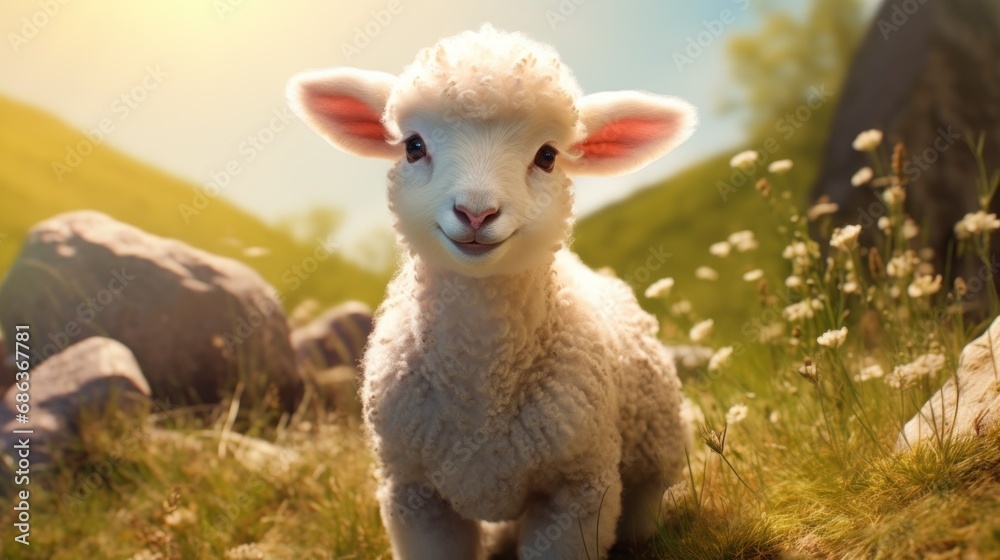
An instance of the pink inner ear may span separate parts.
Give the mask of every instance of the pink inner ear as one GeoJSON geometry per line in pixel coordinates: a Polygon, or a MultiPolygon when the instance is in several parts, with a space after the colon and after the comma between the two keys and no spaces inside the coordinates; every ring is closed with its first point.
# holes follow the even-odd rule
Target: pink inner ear
{"type": "Polygon", "coordinates": [[[337,127],[343,130],[345,134],[372,140],[384,141],[386,137],[386,131],[381,121],[381,115],[377,113],[369,106],[356,98],[342,95],[313,95],[309,101],[314,111],[337,127]]]}
{"type": "Polygon", "coordinates": [[[583,157],[589,159],[608,159],[624,157],[630,153],[642,149],[646,144],[674,135],[679,119],[673,118],[651,120],[647,119],[625,118],[608,124],[586,138],[577,146],[583,153],[583,157]]]}

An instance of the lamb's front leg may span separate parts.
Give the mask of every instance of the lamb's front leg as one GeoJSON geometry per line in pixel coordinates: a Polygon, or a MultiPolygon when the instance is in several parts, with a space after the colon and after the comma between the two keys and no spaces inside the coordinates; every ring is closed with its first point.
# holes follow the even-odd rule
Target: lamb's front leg
{"type": "Polygon", "coordinates": [[[541,559],[546,560],[603,560],[616,539],[616,525],[621,513],[621,482],[616,473],[593,477],[588,481],[567,485],[556,491],[553,495],[535,502],[524,515],[519,550],[521,560],[541,559]]]}
{"type": "Polygon", "coordinates": [[[479,523],[460,517],[445,500],[427,483],[399,483],[385,480],[379,491],[379,499],[382,518],[390,539],[394,560],[476,560],[481,559],[479,523]]]}

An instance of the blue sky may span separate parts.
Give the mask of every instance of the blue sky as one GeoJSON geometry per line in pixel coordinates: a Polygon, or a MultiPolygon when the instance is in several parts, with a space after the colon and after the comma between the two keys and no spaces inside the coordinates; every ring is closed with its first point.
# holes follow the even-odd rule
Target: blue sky
{"type": "MultiPolygon", "coordinates": [[[[729,37],[758,27],[766,11],[754,0],[673,1],[549,0],[458,3],[441,0],[399,0],[266,2],[262,0],[70,1],[52,16],[41,17],[38,0],[5,0],[0,8],[0,28],[6,40],[0,48],[0,93],[40,106],[79,128],[94,128],[104,117],[114,118],[115,126],[106,143],[200,185],[229,174],[223,197],[270,221],[320,205],[341,208],[346,216],[344,240],[348,244],[389,226],[384,194],[385,162],[359,159],[336,151],[302,124],[274,118],[283,111],[285,82],[293,73],[310,68],[350,65],[398,73],[419,50],[442,37],[489,22],[500,28],[523,31],[556,47],[586,92],[635,88],[685,97],[699,108],[702,126],[688,142],[667,157],[641,171],[622,177],[577,181],[578,211],[585,214],[716,152],[737,149],[745,139],[738,112],[721,116],[716,109],[733,89],[725,54],[729,37]],[[703,48],[690,64],[679,68],[676,59],[701,32],[703,48]],[[344,48],[366,27],[377,32],[358,51],[346,57],[344,48]],[[124,116],[120,99],[137,88],[143,90],[124,116]],[[26,37],[24,18],[46,21],[32,37],[26,37]],[[224,172],[233,159],[240,165],[238,175],[224,172]],[[163,75],[158,84],[144,78],[152,71],[163,75]],[[389,7],[398,12],[382,24],[389,7]],[[727,9],[730,23],[721,22],[727,9]]],[[[804,2],[773,0],[770,9],[803,11],[804,2]]],[[[199,219],[212,218],[208,210],[199,219]]]]}

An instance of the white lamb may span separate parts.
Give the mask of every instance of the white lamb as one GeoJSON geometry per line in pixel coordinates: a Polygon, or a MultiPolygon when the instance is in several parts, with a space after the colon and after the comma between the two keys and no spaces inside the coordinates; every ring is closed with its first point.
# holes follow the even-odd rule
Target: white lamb
{"type": "Polygon", "coordinates": [[[483,558],[501,537],[525,559],[603,559],[617,538],[640,542],[652,535],[664,490],[680,478],[687,430],[680,414],[682,394],[670,353],[657,339],[657,321],[642,310],[625,282],[590,270],[568,248],[573,219],[570,174],[617,174],[637,169],[668,152],[691,134],[696,123],[693,107],[679,99],[631,91],[584,95],[552,47],[485,25],[480,31],[458,34],[422,51],[400,76],[346,67],[305,73],[292,79],[289,97],[298,114],[336,147],[351,153],[397,161],[388,175],[388,201],[404,256],[379,312],[364,360],[363,400],[365,419],[380,465],[378,498],[396,559],[458,560],[483,558]]]}

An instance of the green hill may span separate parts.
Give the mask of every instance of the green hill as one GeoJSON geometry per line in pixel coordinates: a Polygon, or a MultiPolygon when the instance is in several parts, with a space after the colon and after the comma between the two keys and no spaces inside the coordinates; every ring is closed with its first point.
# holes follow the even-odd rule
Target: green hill
{"type": "MultiPolygon", "coordinates": [[[[692,302],[697,317],[714,319],[719,334],[737,339],[744,323],[761,309],[757,295],[757,282],[740,282],[741,274],[761,267],[771,279],[783,278],[787,268],[780,256],[786,237],[779,235],[775,227],[776,220],[767,203],[756,191],[752,178],[731,191],[733,173],[726,153],[696,164],[676,175],[581,220],[576,229],[574,249],[589,265],[596,267],[609,266],[630,283],[650,311],[663,313],[662,303],[642,297],[642,293],[649,284],[662,277],[673,277],[677,283],[666,305],[684,298],[692,302]],[[709,254],[709,246],[740,230],[753,230],[761,246],[755,251],[719,258],[709,254]],[[696,279],[694,269],[704,265],[715,269],[721,277],[715,282],[696,279]],[[671,254],[658,270],[648,270],[646,263],[652,251],[671,254]]],[[[775,196],[788,191],[789,203],[801,206],[818,171],[819,157],[833,108],[824,106],[810,121],[787,140],[775,129],[773,136],[764,135],[746,146],[766,154],[769,139],[774,138],[778,147],[763,164],[779,159],[792,158],[795,167],[785,176],[771,178],[775,196]]]]}
{"type": "Polygon", "coordinates": [[[84,135],[45,112],[0,96],[0,260],[0,272],[7,269],[19,251],[28,229],[37,222],[62,212],[79,209],[97,210],[158,235],[177,239],[213,253],[245,261],[286,296],[286,303],[290,308],[307,296],[328,304],[354,298],[374,305],[381,299],[387,276],[370,273],[335,255],[322,260],[315,272],[294,277],[296,269],[312,257],[318,244],[305,244],[286,232],[270,226],[220,198],[213,199],[200,213],[186,222],[179,209],[182,204],[191,205],[198,191],[194,185],[139,162],[105,145],[97,145],[68,172],[59,173],[53,162],[65,164],[68,148],[84,142],[82,153],[90,143],[84,135]],[[267,249],[260,256],[246,257],[244,250],[251,247],[267,249]]]}

